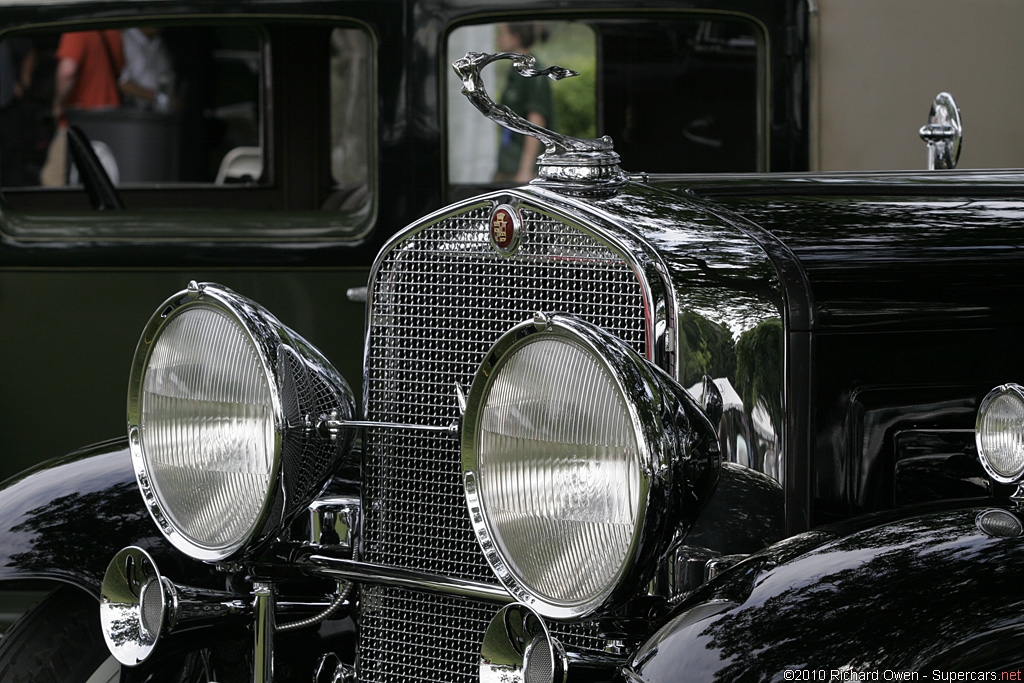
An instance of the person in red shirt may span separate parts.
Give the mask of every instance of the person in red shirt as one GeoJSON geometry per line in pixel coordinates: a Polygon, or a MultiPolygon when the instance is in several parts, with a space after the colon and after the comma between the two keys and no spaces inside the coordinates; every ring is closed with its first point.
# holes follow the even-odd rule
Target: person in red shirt
{"type": "Polygon", "coordinates": [[[66,33],[61,36],[56,55],[58,61],[55,86],[54,115],[57,120],[61,120],[65,111],[72,108],[93,109],[116,107],[121,104],[118,81],[124,62],[120,30],[115,30],[66,33]]]}

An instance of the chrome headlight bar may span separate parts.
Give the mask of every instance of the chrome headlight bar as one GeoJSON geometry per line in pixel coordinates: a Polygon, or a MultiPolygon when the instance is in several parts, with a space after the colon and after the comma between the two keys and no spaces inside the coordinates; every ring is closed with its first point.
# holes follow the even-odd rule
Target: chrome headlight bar
{"type": "Polygon", "coordinates": [[[280,530],[315,498],[351,444],[353,429],[317,429],[327,419],[351,419],[355,400],[346,382],[316,349],[254,302],[218,285],[193,283],[160,306],[147,325],[135,353],[128,391],[128,434],[137,480],[146,504],[159,529],[175,547],[191,557],[206,561],[224,561],[244,556],[280,530]]]}
{"type": "Polygon", "coordinates": [[[506,332],[489,352],[473,380],[463,424],[461,447],[465,492],[472,522],[487,561],[514,598],[546,617],[561,619],[584,617],[619,605],[650,579],[656,557],[666,549],[670,529],[690,522],[716,479],[720,456],[713,427],[683,388],[612,335],[588,323],[567,316],[539,316],[506,332]]]}

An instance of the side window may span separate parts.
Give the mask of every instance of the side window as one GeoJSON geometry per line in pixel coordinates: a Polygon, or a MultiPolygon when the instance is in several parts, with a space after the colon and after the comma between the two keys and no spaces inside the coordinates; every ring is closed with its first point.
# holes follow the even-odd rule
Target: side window
{"type": "Polygon", "coordinates": [[[4,128],[10,132],[19,131],[18,140],[8,140],[0,154],[0,170],[4,188],[76,186],[81,181],[62,134],[71,125],[85,133],[113,184],[253,182],[259,180],[263,146],[262,38],[258,29],[251,26],[187,27],[135,26],[123,28],[16,36],[3,42],[4,66],[0,71],[0,87],[12,97],[4,128]]]}
{"type": "MultiPolygon", "coordinates": [[[[468,52],[528,51],[544,65],[555,64],[578,71],[583,75],[554,83],[545,79],[509,78],[509,61],[498,62],[483,71],[489,94],[525,117],[538,112],[549,90],[555,131],[580,137],[611,135],[626,170],[653,172],[737,172],[765,170],[767,155],[765,52],[763,31],[749,20],[678,13],[659,15],[602,15],[570,21],[500,22],[459,27],[448,36],[447,51],[450,62],[468,52]]],[[[523,147],[516,137],[481,117],[460,95],[461,82],[451,73],[448,90],[448,183],[457,196],[463,184],[479,189],[481,177],[498,186],[522,181],[531,161],[520,157],[514,171],[512,160],[523,147]]]]}
{"type": "Polygon", "coordinates": [[[246,233],[276,239],[312,236],[346,238],[366,233],[374,216],[375,140],[373,37],[364,29],[336,22],[304,22],[291,19],[225,22],[213,18],[207,23],[101,26],[87,31],[41,31],[11,35],[0,41],[0,137],[0,194],[9,219],[1,228],[9,233],[44,237],[61,233],[61,223],[95,207],[88,185],[100,182],[91,168],[82,173],[76,164],[78,132],[69,146],[68,131],[81,131],[122,201],[125,210],[109,216],[94,235],[184,236],[193,230],[210,237],[210,225],[229,225],[216,217],[172,224],[128,215],[137,210],[245,210],[252,219],[233,221],[227,239],[246,233]],[[273,231],[251,211],[290,211],[289,231],[273,231]]]}

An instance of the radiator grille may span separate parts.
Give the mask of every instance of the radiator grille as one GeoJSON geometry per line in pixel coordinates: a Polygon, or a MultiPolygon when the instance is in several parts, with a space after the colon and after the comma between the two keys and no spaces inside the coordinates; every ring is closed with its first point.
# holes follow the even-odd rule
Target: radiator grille
{"type": "MultiPolygon", "coordinates": [[[[498,608],[493,604],[455,597],[420,593],[394,587],[368,586],[361,591],[360,622],[361,636],[358,657],[359,681],[434,681],[474,683],[479,680],[479,657],[483,634],[498,608]]],[[[586,633],[586,626],[577,624],[548,624],[552,633],[567,649],[574,651],[600,649],[604,642],[586,633]]]]}
{"type": "MultiPolygon", "coordinates": [[[[472,377],[484,354],[507,329],[540,311],[572,314],[617,334],[643,355],[647,346],[643,288],[631,266],[612,249],[581,230],[524,207],[524,240],[514,257],[500,256],[489,244],[487,225],[492,203],[468,209],[422,229],[394,248],[379,265],[373,285],[367,364],[367,419],[381,422],[446,426],[457,420],[456,381],[468,392],[472,377]]],[[[363,558],[370,562],[466,579],[497,583],[478,548],[464,505],[458,438],[442,434],[382,428],[367,429],[364,456],[364,505],[363,558]]],[[[456,641],[473,643],[470,654],[457,655],[454,643],[442,646],[430,665],[446,681],[459,666],[469,666],[475,681],[479,639],[495,608],[459,608],[434,602],[401,619],[402,634],[393,633],[398,621],[369,618],[361,624],[360,680],[383,681],[404,679],[405,673],[392,674],[376,658],[385,657],[386,643],[414,638],[407,630],[435,631],[430,622],[440,617],[456,641]]],[[[374,600],[383,601],[383,594],[374,591],[374,600]]]]}

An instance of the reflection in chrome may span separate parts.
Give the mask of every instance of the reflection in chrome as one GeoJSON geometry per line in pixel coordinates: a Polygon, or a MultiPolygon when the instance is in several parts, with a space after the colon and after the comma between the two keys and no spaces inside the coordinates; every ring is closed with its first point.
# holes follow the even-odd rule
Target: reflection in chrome
{"type": "Polygon", "coordinates": [[[527,606],[517,603],[504,607],[493,617],[484,635],[480,656],[480,683],[550,683],[567,680],[568,664],[565,651],[560,642],[551,635],[543,619],[527,606]]]}
{"type": "Polygon", "coordinates": [[[296,563],[311,575],[322,576],[365,584],[373,584],[395,586],[434,593],[454,595],[477,599],[504,603],[511,602],[512,598],[503,587],[476,581],[467,580],[347,559],[317,554],[313,554],[307,557],[298,559],[296,563]]]}
{"type": "Polygon", "coordinates": [[[344,497],[340,496],[316,500],[310,506],[310,543],[315,546],[327,546],[350,555],[355,545],[358,534],[360,515],[360,499],[354,496],[344,497]]]}
{"type": "Polygon", "coordinates": [[[274,644],[276,597],[273,584],[268,582],[254,582],[253,587],[255,597],[254,606],[254,623],[253,632],[254,642],[253,665],[253,683],[271,683],[274,679],[274,644]]]}
{"type": "Polygon", "coordinates": [[[355,683],[356,679],[355,668],[346,664],[339,658],[337,654],[331,652],[321,655],[314,667],[314,674],[313,679],[314,683],[355,683]]]}
{"type": "Polygon", "coordinates": [[[141,549],[130,547],[119,552],[111,562],[104,577],[100,606],[101,627],[108,647],[116,659],[123,664],[135,665],[145,660],[151,653],[162,630],[165,610],[165,597],[160,588],[163,580],[148,554],[141,549]]]}
{"type": "Polygon", "coordinates": [[[108,565],[101,588],[100,609],[101,627],[109,650],[119,662],[133,667],[149,657],[160,637],[181,624],[211,621],[226,616],[247,616],[252,608],[233,594],[177,585],[161,575],[151,556],[141,548],[130,546],[118,552],[108,565]]]}

